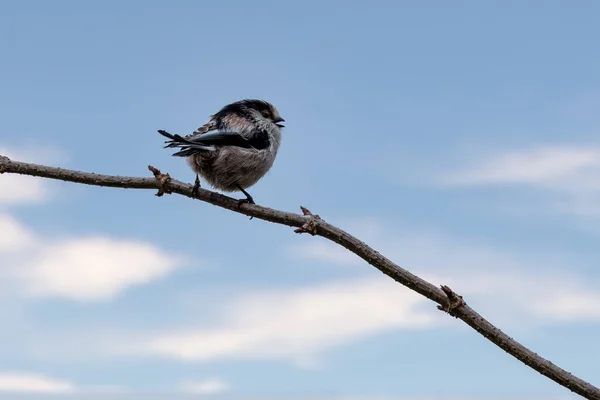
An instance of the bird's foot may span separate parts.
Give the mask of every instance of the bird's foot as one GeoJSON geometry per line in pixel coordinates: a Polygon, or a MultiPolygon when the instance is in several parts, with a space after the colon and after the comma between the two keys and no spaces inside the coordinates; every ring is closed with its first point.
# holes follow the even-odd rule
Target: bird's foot
{"type": "Polygon", "coordinates": [[[237,185],[237,187],[246,197],[246,199],[242,199],[238,200],[238,205],[241,206],[241,204],[247,203],[252,204],[256,204],[254,201],[253,197],[243,188],[239,185],[237,185]]]}
{"type": "Polygon", "coordinates": [[[249,197],[241,199],[238,200],[238,207],[241,207],[242,204],[256,204],[251,196],[249,196],[249,197]]]}
{"type": "MultiPolygon", "coordinates": [[[[243,192],[246,197],[245,199],[239,199],[238,202],[238,208],[240,208],[242,204],[256,204],[252,196],[245,190],[240,186],[238,184],[238,189],[243,192]]],[[[252,218],[254,217],[250,216],[249,220],[254,219],[252,218]]]]}
{"type": "MultiPolygon", "coordinates": [[[[239,199],[238,202],[238,208],[240,208],[242,204],[256,204],[250,195],[250,198],[239,199]]],[[[252,220],[253,218],[253,216],[250,216],[249,220],[252,220]]]]}
{"type": "Polygon", "coordinates": [[[201,188],[199,177],[196,173],[196,177],[192,191],[192,196],[196,198],[198,194],[198,190],[201,188]]]}

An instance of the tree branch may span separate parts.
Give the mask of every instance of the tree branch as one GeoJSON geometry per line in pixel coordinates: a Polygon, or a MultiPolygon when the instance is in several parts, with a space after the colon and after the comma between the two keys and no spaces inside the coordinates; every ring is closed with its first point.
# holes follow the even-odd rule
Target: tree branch
{"type": "Polygon", "coordinates": [[[155,178],[145,178],[102,175],[15,161],[0,155],[0,173],[13,173],[41,177],[98,186],[140,189],[154,189],[158,191],[156,195],[161,196],[165,193],[174,193],[199,200],[239,213],[267,221],[298,228],[294,232],[322,236],[342,246],[360,257],[386,275],[412,290],[439,304],[438,308],[463,321],[493,343],[525,364],[564,387],[588,399],[600,400],[600,389],[566,371],[528,349],[501,331],[468,306],[462,298],[445,285],[439,288],[402,268],[347,232],[328,223],[302,206],[303,215],[276,210],[258,205],[246,204],[239,205],[238,200],[202,188],[198,189],[195,197],[192,191],[193,186],[171,178],[168,174],[163,174],[156,168],[149,166],[149,170],[153,172],[155,178]]]}

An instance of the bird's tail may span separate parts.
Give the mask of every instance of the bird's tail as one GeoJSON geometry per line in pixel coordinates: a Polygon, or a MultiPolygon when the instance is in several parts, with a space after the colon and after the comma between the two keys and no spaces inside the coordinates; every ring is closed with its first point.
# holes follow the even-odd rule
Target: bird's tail
{"type": "Polygon", "coordinates": [[[204,145],[199,143],[195,143],[179,135],[175,134],[171,134],[164,130],[159,130],[157,132],[171,140],[164,141],[168,144],[163,148],[170,148],[177,147],[181,148],[181,150],[171,155],[182,157],[187,157],[206,151],[210,151],[214,150],[214,147],[204,145]]]}

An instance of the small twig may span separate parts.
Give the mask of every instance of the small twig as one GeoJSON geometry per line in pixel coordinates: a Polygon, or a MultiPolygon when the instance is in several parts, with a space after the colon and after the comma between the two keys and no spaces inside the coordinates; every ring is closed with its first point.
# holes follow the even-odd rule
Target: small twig
{"type": "Polygon", "coordinates": [[[456,314],[456,309],[462,306],[466,305],[466,303],[463,299],[463,297],[457,294],[451,289],[447,285],[442,285],[441,289],[446,295],[448,299],[448,303],[445,305],[438,305],[437,307],[438,309],[458,318],[456,314]]]}
{"type": "Polygon", "coordinates": [[[303,206],[300,206],[302,212],[304,216],[309,217],[305,224],[298,228],[293,231],[299,234],[305,233],[309,233],[313,236],[317,235],[319,222],[321,219],[319,215],[315,215],[311,213],[312,212],[303,206]]]}
{"type": "Polygon", "coordinates": [[[152,172],[156,180],[159,182],[160,186],[157,193],[155,194],[157,197],[161,197],[165,194],[172,194],[172,191],[165,186],[171,181],[171,177],[168,173],[162,174],[160,170],[156,168],[151,165],[148,165],[148,169],[152,172]]]}
{"type": "Polygon", "coordinates": [[[174,193],[203,201],[239,213],[267,221],[298,228],[295,232],[322,236],[342,246],[360,257],[383,273],[412,290],[439,304],[443,310],[460,319],[490,341],[525,364],[564,387],[590,400],[600,400],[600,389],[550,362],[511,338],[472,309],[459,296],[446,286],[438,287],[409,272],[382,255],[368,245],[341,229],[328,223],[302,206],[303,215],[281,211],[253,204],[245,204],[243,208],[238,208],[238,200],[201,188],[194,194],[192,185],[172,179],[168,174],[161,174],[159,170],[149,166],[155,177],[151,178],[126,177],[95,174],[15,161],[0,156],[0,171],[67,181],[98,186],[145,189],[158,189],[160,193],[174,193]]]}

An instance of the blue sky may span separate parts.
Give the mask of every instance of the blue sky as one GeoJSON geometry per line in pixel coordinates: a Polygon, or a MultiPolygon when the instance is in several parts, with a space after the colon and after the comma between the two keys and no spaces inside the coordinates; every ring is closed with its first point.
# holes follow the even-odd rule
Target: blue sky
{"type": "MultiPolygon", "coordinates": [[[[599,3],[588,1],[391,2],[198,2],[3,1],[0,7],[0,153],[18,159],[101,173],[146,176],[148,163],[190,183],[195,178],[183,160],[171,157],[156,129],[189,134],[223,105],[244,98],[263,98],[275,104],[286,121],[282,146],[272,171],[249,191],[259,204],[298,213],[300,204],[357,235],[401,265],[437,284],[450,284],[468,303],[519,341],[573,373],[598,385],[600,320],[599,224],[600,220],[600,113],[600,54],[597,50],[599,3]]],[[[199,394],[221,398],[383,399],[442,398],[575,398],[569,392],[531,370],[425,300],[321,238],[295,235],[292,230],[176,196],[154,197],[152,192],[100,188],[7,175],[0,176],[0,324],[0,392],[8,398],[46,398],[50,395],[136,398],[141,393],[170,399],[199,394]]]]}

